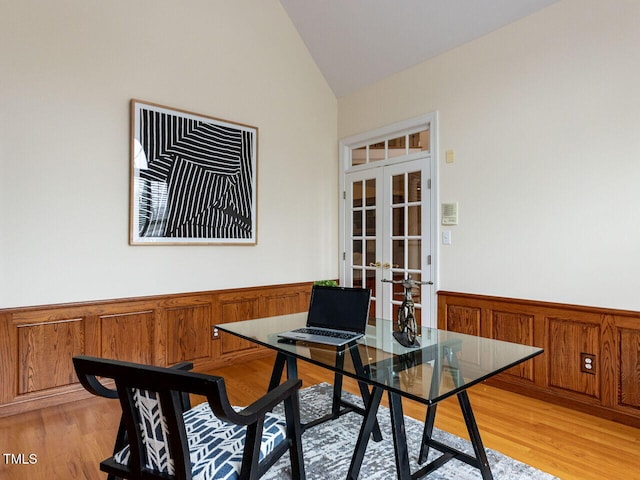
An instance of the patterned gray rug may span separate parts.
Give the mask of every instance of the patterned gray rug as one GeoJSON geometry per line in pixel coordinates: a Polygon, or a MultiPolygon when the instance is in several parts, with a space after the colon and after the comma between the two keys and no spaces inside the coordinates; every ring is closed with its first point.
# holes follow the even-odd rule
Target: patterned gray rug
{"type": "MultiPolygon", "coordinates": [[[[360,415],[350,412],[336,420],[328,422],[307,430],[303,436],[303,448],[307,480],[340,480],[345,479],[357,438],[362,419],[360,415]]],[[[359,478],[369,480],[388,480],[396,477],[393,443],[388,409],[381,406],[378,413],[378,419],[383,435],[382,442],[369,441],[359,478]]],[[[553,480],[558,478],[510,458],[494,450],[487,449],[487,455],[495,480],[553,480]]],[[[302,423],[330,412],[332,386],[326,383],[322,383],[300,390],[302,423]]],[[[476,480],[482,478],[478,470],[458,460],[452,460],[439,469],[423,478],[430,480],[476,480]]],[[[416,464],[423,427],[423,423],[405,416],[406,431],[412,471],[416,471],[420,467],[416,464]]],[[[470,443],[466,440],[434,428],[434,438],[473,456],[473,449],[470,443]]],[[[269,471],[263,478],[269,480],[291,479],[290,467],[288,455],[284,455],[269,471]]],[[[363,404],[358,397],[345,393],[344,398],[356,403],[363,404]]],[[[432,448],[427,461],[431,461],[441,454],[432,448]]]]}

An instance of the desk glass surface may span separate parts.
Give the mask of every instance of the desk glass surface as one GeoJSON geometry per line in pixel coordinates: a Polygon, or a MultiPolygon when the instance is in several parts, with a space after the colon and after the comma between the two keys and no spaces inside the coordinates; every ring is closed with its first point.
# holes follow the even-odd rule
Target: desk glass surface
{"type": "Polygon", "coordinates": [[[543,349],[535,347],[436,329],[423,328],[418,340],[421,346],[408,348],[397,342],[393,336],[394,321],[377,319],[368,325],[365,336],[341,351],[335,347],[302,342],[292,344],[279,341],[278,333],[306,326],[306,313],[293,314],[216,325],[219,329],[285,354],[304,360],[369,384],[377,385],[426,404],[432,404],[457,393],[496,374],[515,366],[541,353],[543,349]],[[354,355],[362,361],[362,368],[356,368],[353,361],[354,355]],[[340,355],[344,361],[338,362],[340,355]]]}

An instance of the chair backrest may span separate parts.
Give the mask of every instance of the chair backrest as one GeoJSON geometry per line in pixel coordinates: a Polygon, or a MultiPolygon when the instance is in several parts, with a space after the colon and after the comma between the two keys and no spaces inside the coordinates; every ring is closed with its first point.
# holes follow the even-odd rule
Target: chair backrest
{"type": "Polygon", "coordinates": [[[164,474],[164,478],[191,479],[191,465],[183,415],[184,410],[188,408],[188,397],[185,392],[206,396],[214,413],[224,418],[226,414],[234,412],[228,401],[223,378],[173,369],[143,365],[113,360],[82,356],[78,356],[73,359],[76,372],[80,381],[86,389],[98,395],[101,386],[96,377],[113,379],[121,404],[124,423],[127,431],[129,448],[128,469],[136,476],[140,476],[141,472],[150,470],[164,474]]]}

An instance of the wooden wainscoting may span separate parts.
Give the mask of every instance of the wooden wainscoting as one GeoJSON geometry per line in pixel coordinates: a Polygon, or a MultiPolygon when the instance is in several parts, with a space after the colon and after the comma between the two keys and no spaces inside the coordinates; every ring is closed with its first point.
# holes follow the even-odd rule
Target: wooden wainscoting
{"type": "Polygon", "coordinates": [[[305,311],[308,305],[311,288],[310,282],[282,285],[93,302],[8,309],[0,309],[0,363],[2,367],[2,377],[0,383],[0,417],[78,399],[88,395],[78,383],[71,360],[74,355],[83,354],[164,366],[183,361],[192,361],[200,371],[267,354],[265,350],[235,337],[214,331],[214,324],[305,311]]]}
{"type": "MultiPolygon", "coordinates": [[[[262,318],[284,314],[306,311],[309,305],[311,289],[310,285],[306,285],[299,290],[278,288],[276,289],[248,291],[244,290],[221,293],[217,295],[215,308],[216,312],[217,323],[225,323],[256,318],[262,318]]],[[[215,332],[220,341],[216,343],[216,358],[223,361],[232,362],[241,354],[251,353],[261,349],[255,344],[223,332],[215,332]]]]}
{"type": "MultiPolygon", "coordinates": [[[[214,329],[214,324],[305,311],[309,302],[311,283],[293,284],[71,304],[30,307],[0,310],[0,361],[2,376],[0,383],[0,417],[89,396],[77,383],[71,360],[77,353],[167,366],[182,361],[193,361],[197,370],[204,371],[268,354],[265,349],[214,329]]],[[[545,353],[492,379],[490,384],[640,427],[640,313],[447,292],[438,292],[438,322],[440,328],[542,347],[545,353]],[[585,354],[592,359],[592,369],[584,369],[585,354]]],[[[471,368],[478,359],[462,359],[471,368]]]]}
{"type": "Polygon", "coordinates": [[[640,312],[626,311],[484,296],[450,292],[438,292],[438,324],[439,328],[540,347],[546,350],[543,354],[490,380],[491,384],[554,402],[609,419],[640,427],[640,312]]]}

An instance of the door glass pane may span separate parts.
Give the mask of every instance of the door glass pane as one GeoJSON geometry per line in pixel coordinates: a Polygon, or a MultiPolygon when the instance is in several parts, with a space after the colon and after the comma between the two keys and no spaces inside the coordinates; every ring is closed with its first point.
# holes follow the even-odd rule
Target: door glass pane
{"type": "Polygon", "coordinates": [[[396,268],[405,268],[404,253],[404,240],[392,240],[392,252],[393,264],[399,266],[396,268]]]}
{"type": "Polygon", "coordinates": [[[376,308],[376,300],[372,299],[370,303],[369,314],[370,323],[375,326],[376,308]]]}
{"type": "Polygon", "coordinates": [[[365,215],[366,213],[366,236],[376,236],[376,210],[366,210],[365,215]]]}
{"type": "Polygon", "coordinates": [[[385,142],[380,142],[378,143],[369,145],[369,158],[370,162],[378,161],[385,159],[385,142]]]}
{"type": "Polygon", "coordinates": [[[371,290],[371,294],[374,298],[375,297],[377,296],[376,287],[376,274],[375,270],[366,270],[366,284],[365,286],[371,290]]]}
{"type": "Polygon", "coordinates": [[[392,196],[392,203],[397,204],[404,203],[405,195],[405,191],[404,182],[405,178],[404,173],[400,175],[396,175],[392,177],[392,190],[393,188],[392,196]]]}
{"type": "Polygon", "coordinates": [[[363,185],[361,181],[357,181],[352,184],[353,194],[353,207],[355,208],[362,207],[363,203],[362,201],[363,197],[363,185]]]}
{"type": "Polygon", "coordinates": [[[406,154],[406,145],[407,135],[401,137],[395,138],[388,141],[388,157],[391,158],[401,156],[406,154]]]}
{"type": "Polygon", "coordinates": [[[409,202],[421,202],[421,172],[411,172],[408,174],[409,196],[409,202]]]}
{"type": "Polygon", "coordinates": [[[363,147],[352,149],[351,154],[351,162],[352,166],[354,166],[361,165],[366,163],[366,146],[363,146],[363,147]]]}
{"type": "Polygon", "coordinates": [[[408,206],[408,235],[413,236],[421,236],[421,205],[417,205],[413,206],[408,206]]]}
{"type": "MultiPolygon", "coordinates": [[[[412,294],[414,302],[415,303],[417,304],[421,303],[421,296],[422,288],[423,287],[419,286],[414,289],[412,294]]],[[[418,273],[411,273],[412,279],[413,279],[417,281],[421,281],[421,275],[418,273]]]]}
{"type": "Polygon", "coordinates": [[[352,274],[353,282],[353,286],[356,287],[362,287],[362,282],[363,278],[362,273],[363,271],[360,269],[353,269],[352,274]]]}
{"type": "Polygon", "coordinates": [[[354,240],[353,243],[353,266],[357,265],[359,266],[363,265],[363,249],[362,251],[363,244],[362,240],[354,240]]]}
{"type": "Polygon", "coordinates": [[[426,130],[409,135],[409,153],[417,152],[422,151],[430,151],[430,140],[429,129],[426,130]]]}
{"type": "Polygon", "coordinates": [[[404,212],[405,210],[403,206],[398,208],[392,208],[392,236],[405,236],[404,221],[404,212]]]}
{"type": "Polygon", "coordinates": [[[421,239],[412,239],[408,241],[408,269],[415,269],[419,270],[421,266],[420,258],[421,258],[421,239]]]}
{"type": "Polygon", "coordinates": [[[365,265],[368,266],[375,263],[376,261],[376,240],[367,240],[366,242],[365,265]]]}
{"type": "Polygon", "coordinates": [[[363,234],[362,213],[364,213],[360,210],[354,210],[353,213],[353,235],[356,236],[362,236],[363,234]]]}
{"type": "MultiPolygon", "coordinates": [[[[404,299],[404,289],[402,285],[397,283],[393,284],[393,288],[392,299],[400,302],[404,299]]],[[[405,279],[405,272],[394,272],[393,277],[393,281],[401,281],[405,279]]]]}
{"type": "Polygon", "coordinates": [[[367,179],[366,182],[366,206],[376,206],[376,179],[367,179]]]}
{"type": "MultiPolygon", "coordinates": [[[[404,280],[406,276],[404,272],[395,271],[393,274],[393,280],[395,281],[399,281],[404,280]]],[[[400,293],[404,291],[402,285],[398,284],[394,284],[394,292],[400,292],[400,293]]],[[[401,297],[397,296],[393,297],[397,299],[401,297]]]]}

